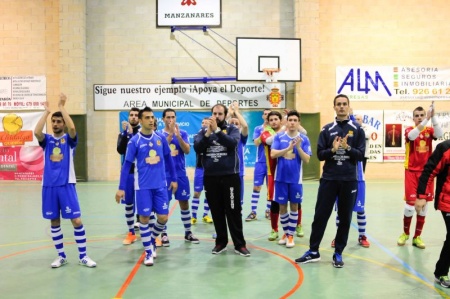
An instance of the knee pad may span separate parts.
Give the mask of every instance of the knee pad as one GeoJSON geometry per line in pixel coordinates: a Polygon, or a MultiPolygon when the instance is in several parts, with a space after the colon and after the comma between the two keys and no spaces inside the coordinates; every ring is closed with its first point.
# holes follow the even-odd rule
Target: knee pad
{"type": "Polygon", "coordinates": [[[415,207],[410,205],[406,203],[405,205],[404,212],[404,216],[408,217],[412,217],[413,216],[415,211],[415,207]]]}
{"type": "Polygon", "coordinates": [[[428,207],[428,201],[423,208],[419,213],[418,215],[425,217],[427,213],[428,207]]]}

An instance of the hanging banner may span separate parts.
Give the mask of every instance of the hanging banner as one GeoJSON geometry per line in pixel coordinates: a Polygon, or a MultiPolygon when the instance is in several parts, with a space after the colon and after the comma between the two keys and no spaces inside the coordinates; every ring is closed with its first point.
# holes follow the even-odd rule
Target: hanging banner
{"type": "Polygon", "coordinates": [[[44,102],[46,101],[46,76],[0,76],[0,110],[42,110],[44,102]]]}
{"type": "Polygon", "coordinates": [[[256,83],[254,84],[155,84],[111,85],[94,85],[94,110],[127,110],[133,107],[142,108],[146,106],[150,107],[155,110],[159,109],[172,108],[178,110],[209,110],[216,104],[223,104],[228,107],[232,102],[237,101],[241,109],[255,109],[274,108],[281,109],[285,108],[286,102],[286,88],[285,83],[256,83]]]}
{"type": "Polygon", "coordinates": [[[341,66],[336,68],[336,94],[345,94],[349,97],[351,101],[415,101],[432,100],[441,101],[450,99],[450,67],[409,66],[341,66]]]}
{"type": "Polygon", "coordinates": [[[156,0],[157,22],[157,27],[172,26],[221,26],[221,0],[156,0]]]}
{"type": "Polygon", "coordinates": [[[13,113],[0,113],[0,117],[2,122],[2,130],[0,130],[0,180],[41,180],[44,166],[44,160],[43,151],[34,135],[34,129],[43,112],[21,113],[15,112],[13,113]]]}

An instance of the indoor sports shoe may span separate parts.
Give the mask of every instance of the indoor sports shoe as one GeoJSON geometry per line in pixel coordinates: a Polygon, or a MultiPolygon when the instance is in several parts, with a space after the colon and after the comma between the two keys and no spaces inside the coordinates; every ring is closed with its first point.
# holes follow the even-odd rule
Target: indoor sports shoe
{"type": "Polygon", "coordinates": [[[146,253],[146,256],[144,260],[144,265],[149,266],[153,266],[153,256],[151,252],[150,253],[146,253]]]}
{"type": "Polygon", "coordinates": [[[296,233],[297,237],[304,237],[304,232],[301,224],[299,224],[296,228],[296,233]]]}
{"type": "Polygon", "coordinates": [[[202,220],[204,223],[213,223],[213,219],[207,215],[203,217],[202,220]]]}
{"type": "Polygon", "coordinates": [[[255,220],[257,220],[256,212],[254,212],[252,211],[247,217],[245,220],[247,222],[255,220]]]}
{"type": "Polygon", "coordinates": [[[407,235],[404,233],[402,233],[402,234],[399,238],[397,242],[398,245],[400,246],[404,246],[406,242],[409,238],[409,235],[407,235]]]}
{"type": "Polygon", "coordinates": [[[370,246],[370,244],[365,235],[358,237],[358,241],[359,245],[365,248],[371,247],[370,246]]]}
{"type": "Polygon", "coordinates": [[[425,243],[422,241],[420,236],[415,237],[417,238],[413,238],[413,240],[412,245],[416,247],[421,249],[425,249],[425,243]]]}
{"type": "Polygon", "coordinates": [[[287,241],[287,237],[285,233],[279,241],[278,240],[278,245],[286,245],[287,241]]]}
{"type": "Polygon", "coordinates": [[[450,280],[448,276],[441,276],[439,277],[435,277],[435,282],[442,286],[442,287],[449,288],[450,288],[450,280]]]}
{"type": "Polygon", "coordinates": [[[58,258],[54,260],[51,264],[51,267],[54,268],[58,268],[68,263],[67,259],[63,257],[59,256],[58,257],[58,258]]]}
{"type": "Polygon", "coordinates": [[[333,239],[331,243],[331,247],[334,248],[335,248],[335,239],[333,239]]]}
{"type": "Polygon", "coordinates": [[[279,238],[278,232],[272,229],[272,230],[269,235],[268,240],[270,241],[274,241],[279,238]]]}
{"type": "Polygon", "coordinates": [[[219,254],[227,250],[227,249],[226,245],[217,245],[213,248],[212,253],[213,254],[217,255],[219,254]]]}
{"type": "Polygon", "coordinates": [[[196,238],[190,231],[189,233],[185,235],[185,242],[189,242],[194,244],[198,244],[200,243],[198,238],[196,238]]]}
{"type": "Polygon", "coordinates": [[[97,264],[90,258],[86,255],[84,258],[80,259],[79,264],[82,265],[83,265],[90,268],[96,267],[97,264]]]}
{"type": "Polygon", "coordinates": [[[157,258],[157,255],[156,248],[155,244],[153,244],[149,247],[151,247],[152,256],[153,258],[157,258]]]}
{"type": "Polygon", "coordinates": [[[294,260],[296,261],[294,262],[303,264],[320,261],[320,256],[319,252],[315,253],[313,253],[309,250],[307,251],[306,251],[304,255],[297,259],[294,260]]]}
{"type": "Polygon", "coordinates": [[[265,218],[269,220],[270,220],[270,209],[266,209],[265,214],[265,218]]]}
{"type": "Polygon", "coordinates": [[[333,261],[332,263],[335,268],[343,268],[344,266],[344,262],[343,262],[341,254],[335,253],[333,255],[333,261]]]}
{"type": "Polygon", "coordinates": [[[294,239],[292,235],[289,235],[287,238],[286,246],[287,248],[291,248],[295,247],[294,239]]]}
{"type": "Polygon", "coordinates": [[[191,218],[191,225],[195,225],[197,223],[197,219],[195,218],[191,218]]]}
{"type": "Polygon", "coordinates": [[[123,241],[123,245],[129,245],[135,242],[136,242],[137,238],[135,234],[133,234],[130,232],[129,231],[126,237],[123,241]]]}
{"type": "Polygon", "coordinates": [[[170,246],[170,242],[168,237],[167,234],[162,234],[161,237],[162,246],[164,247],[168,247],[170,246]]]}
{"type": "Polygon", "coordinates": [[[235,253],[241,255],[239,256],[249,257],[251,255],[247,248],[244,245],[243,247],[237,248],[235,249],[235,253]]]}

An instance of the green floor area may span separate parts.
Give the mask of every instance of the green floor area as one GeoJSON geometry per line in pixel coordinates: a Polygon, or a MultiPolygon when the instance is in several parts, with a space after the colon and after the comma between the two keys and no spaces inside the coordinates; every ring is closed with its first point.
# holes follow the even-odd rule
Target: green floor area
{"type": "MultiPolygon", "coordinates": [[[[62,227],[69,264],[57,269],[51,269],[50,264],[57,256],[50,237],[49,222],[41,218],[41,183],[13,182],[0,182],[0,298],[7,298],[192,298],[437,298],[450,298],[450,290],[439,287],[433,281],[433,273],[445,236],[445,228],[441,215],[430,206],[422,236],[427,248],[423,250],[413,247],[410,239],[404,247],[397,246],[396,241],[402,232],[403,194],[403,181],[367,181],[366,213],[367,217],[367,235],[371,245],[368,249],[357,244],[358,232],[355,214],[348,243],[343,255],[345,265],[343,269],[336,269],[331,264],[333,249],[329,246],[335,235],[334,213],[330,219],[320,250],[322,261],[312,264],[298,265],[293,261],[307,251],[318,186],[317,180],[304,182],[303,223],[305,234],[303,238],[295,237],[295,248],[288,248],[267,240],[270,229],[270,221],[264,218],[265,200],[260,199],[257,220],[244,223],[244,233],[252,256],[247,258],[235,254],[231,242],[226,253],[217,256],[210,253],[215,244],[212,235],[214,231],[213,225],[199,221],[193,228],[193,232],[200,240],[200,244],[189,244],[184,241],[184,232],[178,205],[171,202],[172,210],[168,224],[168,230],[171,247],[159,248],[154,267],[145,267],[141,261],[143,250],[141,241],[128,246],[121,245],[127,231],[124,215],[124,206],[115,203],[116,182],[100,182],[78,183],[77,188],[82,210],[82,219],[86,230],[88,242],[88,254],[99,265],[92,269],[78,265],[78,254],[70,221],[64,221],[62,227]]],[[[250,211],[252,181],[246,181],[243,220],[250,211]]],[[[199,213],[204,210],[201,203],[199,213]]],[[[416,227],[413,219],[412,230],[416,227]]],[[[264,186],[261,195],[266,192],[264,186]]]]}

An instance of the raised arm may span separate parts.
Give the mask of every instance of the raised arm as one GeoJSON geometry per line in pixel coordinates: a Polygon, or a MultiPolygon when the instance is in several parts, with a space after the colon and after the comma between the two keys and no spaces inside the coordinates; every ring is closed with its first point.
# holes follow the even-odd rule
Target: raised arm
{"type": "Polygon", "coordinates": [[[60,95],[60,99],[58,103],[58,107],[60,110],[64,120],[66,126],[68,130],[68,133],[69,135],[72,139],[76,137],[76,131],[75,126],[70,116],[67,111],[66,111],[64,106],[67,100],[67,96],[65,94],[61,93],[60,95]]]}
{"type": "Polygon", "coordinates": [[[45,102],[44,105],[45,110],[44,111],[34,130],[34,134],[38,141],[41,142],[44,138],[44,134],[43,129],[46,123],[48,116],[51,112],[48,106],[48,102],[45,102]]]}

